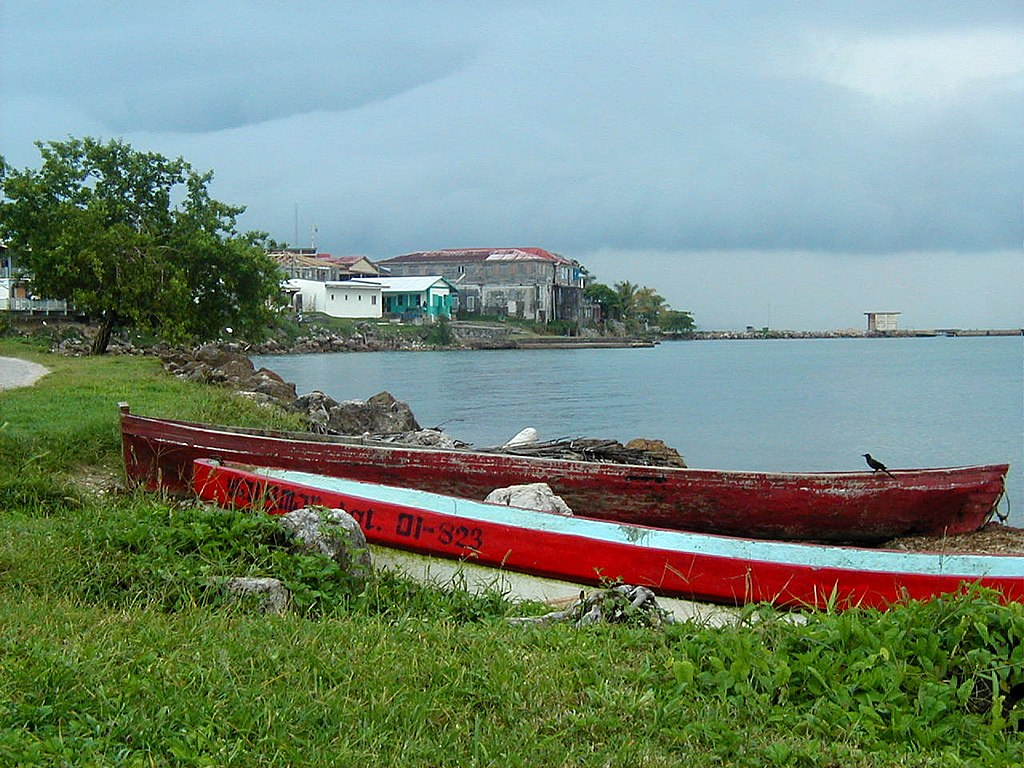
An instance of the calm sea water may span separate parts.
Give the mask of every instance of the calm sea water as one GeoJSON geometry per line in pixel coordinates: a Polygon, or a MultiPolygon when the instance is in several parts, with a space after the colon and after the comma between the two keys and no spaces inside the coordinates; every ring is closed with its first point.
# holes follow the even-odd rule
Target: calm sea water
{"type": "Polygon", "coordinates": [[[1024,526],[1024,340],[1020,337],[669,342],[650,349],[560,350],[344,353],[253,358],[296,384],[299,394],[319,389],[338,400],[363,399],[383,390],[408,403],[422,426],[442,426],[449,434],[478,446],[499,445],[527,425],[538,429],[542,439],[597,437],[626,441],[635,437],[659,438],[681,452],[691,467],[780,471],[864,469],[862,454],[869,452],[892,468],[1009,462],[1008,497],[1012,523],[1024,526]]]}

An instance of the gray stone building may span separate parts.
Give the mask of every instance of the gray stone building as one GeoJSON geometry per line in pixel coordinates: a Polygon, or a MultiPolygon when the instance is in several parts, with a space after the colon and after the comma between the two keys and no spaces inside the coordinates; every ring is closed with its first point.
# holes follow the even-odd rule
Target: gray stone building
{"type": "Polygon", "coordinates": [[[458,289],[456,309],[460,315],[483,315],[529,319],[537,322],[568,321],[576,322],[589,319],[591,310],[583,295],[584,273],[579,263],[540,248],[471,248],[413,252],[378,262],[379,267],[394,276],[441,275],[458,289]]]}

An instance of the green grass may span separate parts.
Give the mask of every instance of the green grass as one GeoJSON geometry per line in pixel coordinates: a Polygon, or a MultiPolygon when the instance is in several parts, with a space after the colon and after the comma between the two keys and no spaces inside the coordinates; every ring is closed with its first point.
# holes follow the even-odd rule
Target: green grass
{"type": "Polygon", "coordinates": [[[811,614],[799,625],[767,609],[751,609],[742,625],[719,630],[687,623],[658,630],[630,626],[512,627],[504,619],[540,608],[511,604],[498,594],[474,595],[425,587],[382,573],[357,591],[337,570],[312,557],[292,555],[272,520],[138,492],[96,494],[81,486],[82,476],[120,474],[116,403],[125,399],[139,413],[242,424],[289,423],[227,393],[167,377],[152,358],[56,358],[25,342],[0,338],[0,355],[27,357],[54,371],[31,388],[0,394],[0,765],[198,766],[385,765],[436,766],[508,765],[665,766],[1004,766],[1024,763],[1018,711],[1005,709],[1004,696],[1024,679],[1024,611],[979,592],[893,610],[811,614]],[[273,618],[228,601],[217,587],[224,576],[248,574],[281,577],[296,595],[291,613],[273,618]]]}

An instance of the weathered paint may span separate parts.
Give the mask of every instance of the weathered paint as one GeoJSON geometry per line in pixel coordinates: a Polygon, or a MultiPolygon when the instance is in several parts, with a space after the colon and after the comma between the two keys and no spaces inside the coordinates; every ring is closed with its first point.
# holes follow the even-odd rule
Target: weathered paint
{"type": "Polygon", "coordinates": [[[785,607],[884,607],[908,599],[927,599],[975,583],[997,590],[1006,600],[1024,601],[1024,556],[906,552],[890,550],[754,540],[629,525],[579,517],[566,517],[426,492],[279,469],[248,467],[196,460],[193,484],[199,497],[223,504],[280,513],[311,504],[344,509],[359,521],[370,543],[586,584],[612,580],[650,587],[661,594],[731,604],[766,602],[785,607]]]}
{"type": "Polygon", "coordinates": [[[411,487],[464,498],[483,498],[493,489],[522,483],[545,482],[579,515],[640,525],[759,538],[876,544],[900,535],[950,535],[975,530],[989,520],[1003,491],[1007,465],[894,471],[895,479],[881,473],[763,473],[671,468],[544,459],[470,451],[449,451],[300,434],[228,428],[131,415],[125,407],[120,414],[124,459],[129,481],[183,493],[190,487],[193,459],[202,458],[287,468],[387,485],[411,487]]]}

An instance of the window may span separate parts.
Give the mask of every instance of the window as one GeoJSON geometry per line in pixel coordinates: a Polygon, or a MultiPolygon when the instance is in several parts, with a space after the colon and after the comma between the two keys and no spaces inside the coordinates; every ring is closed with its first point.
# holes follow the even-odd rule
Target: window
{"type": "Polygon", "coordinates": [[[377,305],[377,296],[372,294],[371,299],[371,304],[375,306],[377,305]]]}

